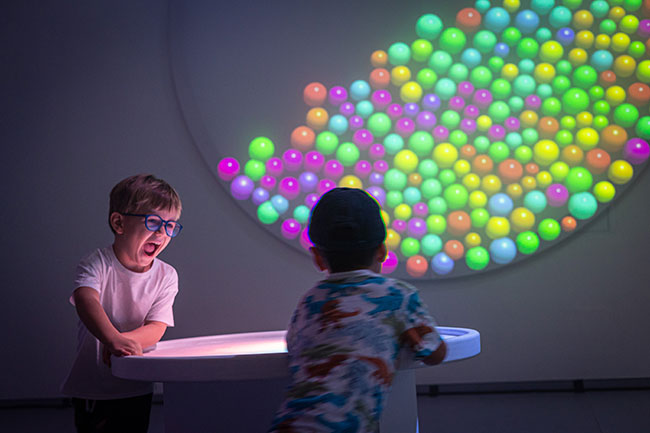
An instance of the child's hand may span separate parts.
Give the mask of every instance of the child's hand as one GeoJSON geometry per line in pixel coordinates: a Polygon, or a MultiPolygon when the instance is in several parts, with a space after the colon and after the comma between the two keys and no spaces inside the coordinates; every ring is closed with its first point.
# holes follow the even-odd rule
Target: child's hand
{"type": "Polygon", "coordinates": [[[143,353],[142,348],[139,342],[119,334],[118,337],[103,346],[103,362],[110,366],[110,355],[119,356],[142,355],[143,353]]]}

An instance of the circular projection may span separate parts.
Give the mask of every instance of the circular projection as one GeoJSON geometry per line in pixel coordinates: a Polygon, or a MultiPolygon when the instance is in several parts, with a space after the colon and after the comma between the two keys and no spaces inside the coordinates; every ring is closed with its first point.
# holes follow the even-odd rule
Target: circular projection
{"type": "Polygon", "coordinates": [[[288,137],[251,137],[238,153],[209,162],[234,199],[247,202],[256,220],[286,241],[306,250],[310,245],[306,229],[310,210],[324,192],[339,185],[364,189],[381,204],[388,234],[386,240],[389,253],[382,272],[404,277],[423,278],[464,275],[504,266],[535,254],[581,228],[613,200],[636,177],[650,155],[650,55],[650,20],[646,4],[639,1],[498,2],[478,0],[473,8],[465,8],[450,16],[423,15],[414,23],[411,38],[374,51],[367,49],[367,73],[348,83],[312,82],[301,88],[305,106],[303,119],[286,119],[296,126],[288,137]]]}

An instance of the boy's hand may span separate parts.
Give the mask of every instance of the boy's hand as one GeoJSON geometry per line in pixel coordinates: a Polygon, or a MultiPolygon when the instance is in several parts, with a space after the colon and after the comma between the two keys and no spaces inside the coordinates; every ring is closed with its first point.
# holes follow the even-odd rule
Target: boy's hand
{"type": "Polygon", "coordinates": [[[120,334],[116,338],[103,345],[103,362],[110,366],[110,355],[119,356],[142,355],[143,353],[141,345],[138,341],[128,338],[120,334]]]}

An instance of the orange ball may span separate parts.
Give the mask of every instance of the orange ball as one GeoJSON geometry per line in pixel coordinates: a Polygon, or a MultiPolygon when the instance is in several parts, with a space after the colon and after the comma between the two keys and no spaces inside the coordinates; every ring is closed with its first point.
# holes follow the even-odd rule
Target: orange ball
{"type": "Polygon", "coordinates": [[[469,232],[471,228],[471,219],[469,215],[465,212],[461,210],[450,212],[447,218],[447,228],[450,234],[457,236],[462,236],[469,232]]]}
{"type": "Polygon", "coordinates": [[[518,181],[523,175],[523,168],[520,162],[514,159],[506,159],[499,164],[498,168],[499,176],[505,184],[514,183],[518,181]]]}
{"type": "Polygon", "coordinates": [[[387,88],[390,83],[390,75],[389,71],[383,68],[376,68],[371,71],[369,79],[370,84],[373,89],[383,89],[387,88]]]}
{"type": "Polygon", "coordinates": [[[537,113],[531,110],[525,110],[519,115],[520,121],[524,127],[535,127],[538,121],[538,117],[537,113]]]}
{"type": "Polygon", "coordinates": [[[616,75],[613,71],[609,70],[606,70],[601,73],[599,77],[599,84],[604,87],[606,88],[611,86],[615,84],[616,82],[616,75]]]}
{"type": "Polygon", "coordinates": [[[464,246],[460,241],[456,240],[450,240],[445,243],[443,250],[451,259],[455,261],[461,259],[464,255],[464,246]]]}
{"type": "Polygon", "coordinates": [[[611,163],[611,157],[608,152],[599,148],[595,148],[586,153],[586,168],[594,174],[600,174],[605,172],[611,163]]]}
{"type": "Polygon", "coordinates": [[[308,126],[315,130],[322,130],[327,124],[329,119],[329,115],[325,109],[318,107],[309,110],[306,116],[306,122],[308,126]]]}
{"type": "Polygon", "coordinates": [[[415,255],[408,258],[406,264],[406,269],[408,274],[414,277],[421,277],[427,272],[428,268],[428,262],[423,256],[419,255],[415,255]]]}
{"type": "Polygon", "coordinates": [[[309,151],[313,146],[315,141],[315,132],[310,128],[306,126],[299,126],[293,130],[291,134],[290,141],[293,148],[303,151],[309,151]]]}
{"type": "Polygon", "coordinates": [[[318,82],[312,82],[307,85],[304,89],[303,94],[303,98],[306,104],[313,107],[321,106],[325,102],[327,95],[327,88],[322,84],[318,82]]]}
{"type": "Polygon", "coordinates": [[[472,166],[472,170],[479,175],[483,176],[493,171],[493,161],[489,156],[485,155],[478,155],[473,159],[472,166]]]}
{"type": "Polygon", "coordinates": [[[408,179],[408,183],[413,186],[420,186],[422,182],[422,176],[418,173],[413,173],[409,174],[408,179]]]}
{"type": "Polygon", "coordinates": [[[578,146],[573,144],[567,146],[562,150],[561,155],[561,159],[571,167],[578,165],[582,161],[584,157],[584,151],[578,146]]]}
{"type": "Polygon", "coordinates": [[[577,223],[576,219],[571,216],[565,216],[561,221],[561,225],[562,229],[566,232],[570,232],[576,229],[577,225],[577,223]]]}
{"type": "Polygon", "coordinates": [[[650,102],[650,86],[643,83],[637,82],[630,85],[627,92],[627,101],[633,104],[638,107],[647,106],[648,102],[650,102]]]}
{"type": "Polygon", "coordinates": [[[476,150],[474,146],[470,144],[467,144],[462,146],[460,150],[460,154],[464,159],[468,160],[472,158],[477,154],[476,150]]]}
{"type": "Polygon", "coordinates": [[[525,169],[528,174],[532,175],[536,175],[539,171],[540,170],[538,165],[537,164],[533,162],[530,162],[526,164],[525,169]]]}
{"type": "Polygon", "coordinates": [[[371,63],[373,67],[383,67],[387,65],[388,57],[387,53],[385,51],[381,50],[375,50],[371,55],[371,63]]]}
{"type": "Polygon", "coordinates": [[[456,26],[464,32],[474,32],[480,27],[481,23],[481,15],[476,9],[472,8],[465,8],[460,10],[457,14],[456,19],[456,26]]]}
{"type": "Polygon", "coordinates": [[[609,152],[613,152],[614,153],[620,151],[628,139],[628,135],[625,129],[620,126],[616,125],[610,125],[602,130],[600,137],[600,141],[601,147],[609,152]]]}
{"type": "Polygon", "coordinates": [[[538,123],[537,128],[540,134],[540,138],[544,138],[548,139],[554,137],[559,129],[559,122],[555,118],[548,116],[541,118],[538,123]]]}

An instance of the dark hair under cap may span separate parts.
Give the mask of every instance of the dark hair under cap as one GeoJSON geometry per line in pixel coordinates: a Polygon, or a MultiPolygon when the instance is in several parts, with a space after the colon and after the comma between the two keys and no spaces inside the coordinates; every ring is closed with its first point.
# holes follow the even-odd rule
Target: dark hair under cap
{"type": "Polygon", "coordinates": [[[366,192],[360,189],[348,188],[334,188],[322,196],[311,212],[308,234],[312,243],[323,250],[330,251],[358,250],[378,247],[386,239],[386,229],[380,212],[380,208],[375,199],[366,192]]]}

